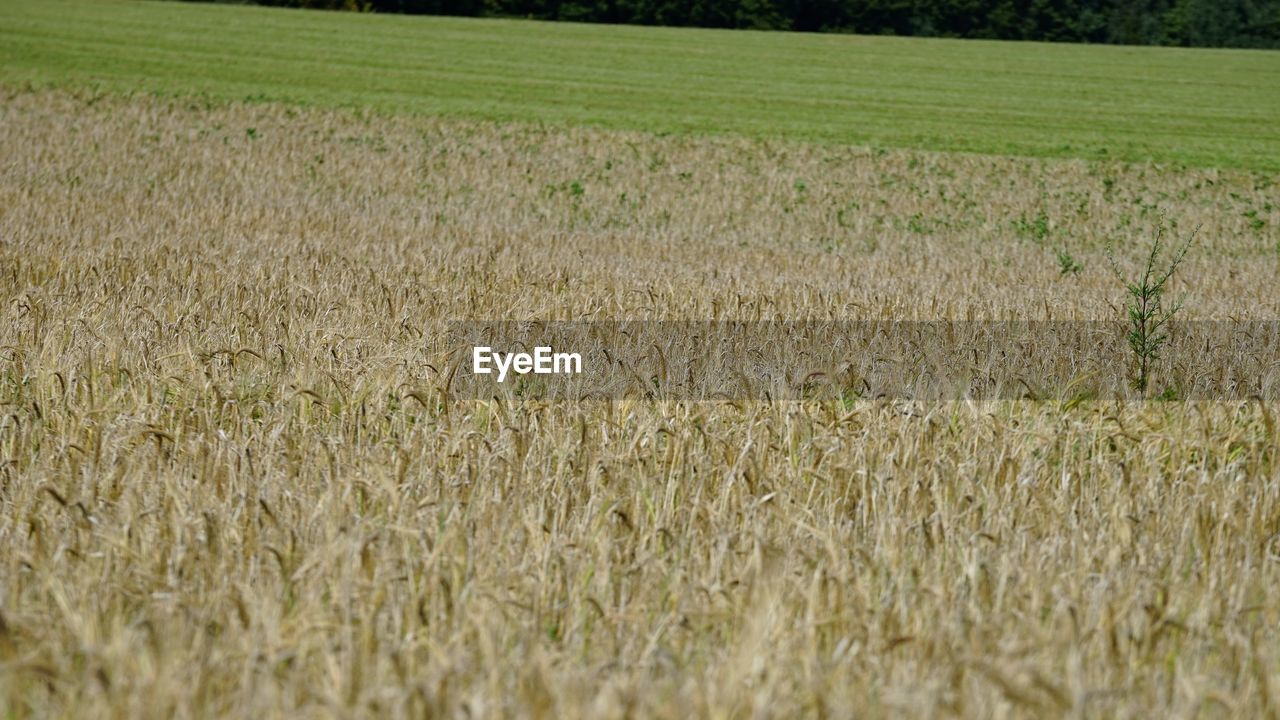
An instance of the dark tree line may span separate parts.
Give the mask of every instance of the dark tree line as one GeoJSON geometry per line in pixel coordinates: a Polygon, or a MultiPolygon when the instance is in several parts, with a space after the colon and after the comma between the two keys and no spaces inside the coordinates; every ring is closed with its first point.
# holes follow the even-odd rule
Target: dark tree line
{"type": "Polygon", "coordinates": [[[1280,48],[1280,0],[431,0],[246,0],[257,4],[399,13],[528,18],[630,24],[763,29],[997,39],[1156,45],[1280,48]]]}

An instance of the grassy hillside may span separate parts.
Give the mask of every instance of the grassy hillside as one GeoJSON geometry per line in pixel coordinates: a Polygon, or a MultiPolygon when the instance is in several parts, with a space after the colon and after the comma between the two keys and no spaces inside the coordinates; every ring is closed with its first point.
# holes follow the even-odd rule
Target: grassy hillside
{"type": "Polygon", "coordinates": [[[169,3],[8,0],[0,4],[0,81],[208,95],[217,99],[259,99],[504,120],[513,119],[669,132],[728,132],[869,145],[1064,157],[1115,158],[1274,170],[1280,166],[1280,53],[1022,44],[549,24],[508,21],[373,16],[169,3]]]}

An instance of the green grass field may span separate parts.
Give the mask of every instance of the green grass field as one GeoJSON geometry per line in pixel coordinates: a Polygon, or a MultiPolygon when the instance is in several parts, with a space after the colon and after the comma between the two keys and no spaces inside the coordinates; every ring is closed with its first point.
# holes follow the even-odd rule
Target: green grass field
{"type": "Polygon", "coordinates": [[[498,120],[524,120],[665,132],[732,133],[865,145],[1021,155],[1142,160],[1265,170],[1280,169],[1280,53],[1005,43],[622,27],[438,18],[373,16],[178,3],[5,0],[0,3],[0,82],[204,95],[219,100],[255,99],[498,120]]]}

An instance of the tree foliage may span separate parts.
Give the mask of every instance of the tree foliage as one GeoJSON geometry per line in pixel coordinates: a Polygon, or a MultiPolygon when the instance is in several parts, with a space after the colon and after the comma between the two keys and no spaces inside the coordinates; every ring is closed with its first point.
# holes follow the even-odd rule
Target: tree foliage
{"type": "Polygon", "coordinates": [[[256,0],[256,4],[397,13],[529,18],[604,23],[762,29],[946,37],[1154,45],[1280,48],[1280,0],[256,0]]]}

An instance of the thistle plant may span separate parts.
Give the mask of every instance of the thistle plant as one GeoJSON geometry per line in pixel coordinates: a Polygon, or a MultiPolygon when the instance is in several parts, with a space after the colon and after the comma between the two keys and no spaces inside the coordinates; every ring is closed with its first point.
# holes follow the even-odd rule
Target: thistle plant
{"type": "Polygon", "coordinates": [[[1057,250],[1056,255],[1059,266],[1059,271],[1060,277],[1065,277],[1069,275],[1079,275],[1083,267],[1070,253],[1065,247],[1057,250]]]}
{"type": "Polygon", "coordinates": [[[1126,312],[1128,320],[1127,341],[1136,358],[1137,366],[1133,384],[1137,390],[1146,392],[1152,369],[1168,339],[1166,325],[1182,307],[1185,297],[1181,297],[1170,306],[1164,303],[1167,284],[1185,257],[1195,237],[1195,231],[1174,252],[1163,269],[1160,269],[1162,252],[1165,248],[1165,227],[1162,221],[1158,226],[1141,275],[1133,281],[1126,278],[1115,259],[1113,248],[1109,243],[1107,253],[1113,272],[1124,286],[1127,294],[1126,312]]]}

